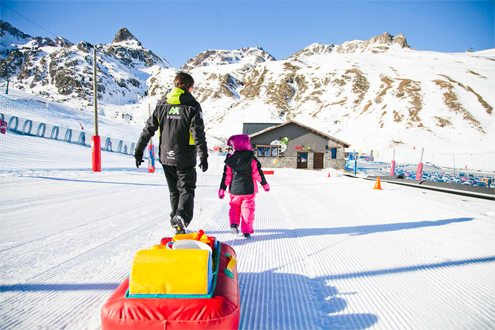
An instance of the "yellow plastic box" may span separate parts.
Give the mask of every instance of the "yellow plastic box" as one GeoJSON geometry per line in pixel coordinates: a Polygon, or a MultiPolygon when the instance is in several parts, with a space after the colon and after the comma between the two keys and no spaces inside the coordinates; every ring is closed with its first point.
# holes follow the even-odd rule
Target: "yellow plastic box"
{"type": "Polygon", "coordinates": [[[179,249],[175,250],[163,249],[154,249],[150,250],[141,250],[137,252],[133,260],[129,281],[129,294],[208,294],[212,287],[212,256],[210,252],[206,250],[194,249],[179,249]]]}

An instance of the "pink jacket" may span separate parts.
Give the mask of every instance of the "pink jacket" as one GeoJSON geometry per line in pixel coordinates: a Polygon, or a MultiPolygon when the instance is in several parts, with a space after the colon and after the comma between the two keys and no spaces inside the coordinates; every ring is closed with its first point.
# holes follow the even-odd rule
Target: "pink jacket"
{"type": "MultiPolygon", "coordinates": [[[[263,183],[261,182],[264,181],[266,185],[266,181],[264,177],[262,178],[260,172],[257,165],[258,161],[255,159],[253,159],[251,166],[252,169],[251,174],[253,181],[254,190],[254,194],[258,193],[258,186],[257,182],[263,183]]],[[[225,184],[228,188],[232,182],[233,174],[232,169],[230,166],[226,165],[226,171],[225,184]]]]}

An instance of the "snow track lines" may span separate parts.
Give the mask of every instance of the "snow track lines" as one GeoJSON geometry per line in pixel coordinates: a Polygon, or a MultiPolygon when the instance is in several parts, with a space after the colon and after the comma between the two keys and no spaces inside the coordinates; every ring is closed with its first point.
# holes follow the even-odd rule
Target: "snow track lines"
{"type": "MultiPolygon", "coordinates": [[[[86,217],[80,215],[77,224],[72,224],[72,228],[65,227],[65,218],[52,217],[51,221],[62,221],[61,230],[44,231],[40,237],[35,236],[40,234],[32,230],[20,244],[11,244],[0,252],[1,276],[2,281],[1,286],[0,317],[3,329],[32,329],[43,326],[49,329],[69,328],[78,329],[90,328],[88,324],[99,325],[99,309],[107,297],[128,274],[129,262],[137,250],[148,247],[161,238],[158,230],[165,231],[163,211],[170,211],[165,202],[156,197],[144,204],[122,203],[109,203],[108,208],[114,210],[101,218],[97,216],[107,212],[99,206],[101,214],[93,213],[87,208],[86,217]]],[[[74,191],[69,187],[72,198],[83,201],[79,206],[85,205],[85,189],[81,185],[74,191]]],[[[112,188],[101,192],[99,198],[104,199],[106,193],[112,193],[112,188]]],[[[134,193],[140,193],[139,187],[134,193]]],[[[29,231],[29,226],[23,230],[29,231]]]]}
{"type": "MultiPolygon", "coordinates": [[[[211,167],[208,172],[199,174],[196,192],[195,217],[190,226],[195,231],[201,229],[233,247],[236,252],[241,301],[240,329],[446,329],[495,329],[495,277],[495,242],[495,207],[493,202],[382,183],[382,191],[372,190],[374,182],[332,175],[331,181],[321,172],[279,169],[276,176],[267,178],[271,186],[271,192],[260,191],[256,198],[254,233],[250,240],[230,233],[228,222],[228,199],[219,200],[217,194],[222,168],[211,167]]],[[[162,237],[170,236],[168,193],[162,175],[126,172],[110,172],[98,174],[75,172],[52,172],[39,177],[35,175],[0,181],[0,188],[10,193],[0,195],[0,212],[7,217],[0,224],[2,235],[0,242],[0,317],[2,329],[100,329],[100,307],[130,271],[129,263],[136,251],[157,244],[162,237]]]]}

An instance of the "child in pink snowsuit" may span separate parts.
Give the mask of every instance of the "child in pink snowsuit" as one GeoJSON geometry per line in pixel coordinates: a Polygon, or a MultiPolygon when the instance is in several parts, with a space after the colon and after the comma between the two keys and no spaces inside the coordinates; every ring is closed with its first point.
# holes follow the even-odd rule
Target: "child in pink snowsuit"
{"type": "Polygon", "coordinates": [[[230,208],[229,215],[231,232],[238,234],[239,224],[245,238],[249,238],[253,231],[253,226],[255,210],[255,195],[258,191],[258,187],[257,182],[260,182],[266,192],[270,191],[270,187],[267,182],[261,169],[261,165],[254,155],[248,135],[232,135],[227,142],[228,146],[233,146],[235,152],[226,157],[223,176],[218,195],[221,200],[225,195],[225,191],[229,186],[230,200],[230,208]]]}

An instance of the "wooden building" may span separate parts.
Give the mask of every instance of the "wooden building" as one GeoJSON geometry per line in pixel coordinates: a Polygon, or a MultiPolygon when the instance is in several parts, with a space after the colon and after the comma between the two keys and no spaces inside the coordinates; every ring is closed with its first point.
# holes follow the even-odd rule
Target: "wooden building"
{"type": "Polygon", "coordinates": [[[320,169],[330,168],[345,169],[345,148],[350,148],[349,144],[345,142],[294,121],[289,121],[282,124],[270,124],[244,123],[243,133],[250,136],[252,146],[256,156],[264,168],[287,168],[320,169]],[[264,127],[268,127],[259,131],[252,133],[257,128],[264,127]]]}

